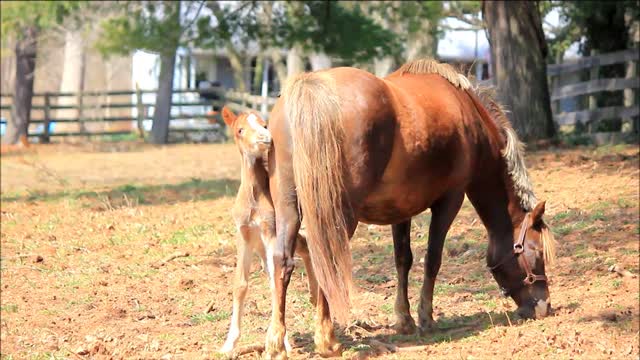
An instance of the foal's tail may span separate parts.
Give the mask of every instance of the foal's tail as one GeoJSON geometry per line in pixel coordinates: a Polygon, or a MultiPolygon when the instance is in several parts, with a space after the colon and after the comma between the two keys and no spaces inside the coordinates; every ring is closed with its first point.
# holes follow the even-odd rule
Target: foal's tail
{"type": "Polygon", "coordinates": [[[348,319],[350,303],[349,294],[352,282],[351,273],[351,255],[345,217],[350,209],[345,193],[343,176],[344,164],[342,145],[344,134],[339,101],[332,78],[324,73],[303,73],[292,79],[284,91],[285,111],[291,131],[293,170],[299,207],[301,208],[307,230],[307,241],[313,266],[319,285],[327,299],[331,313],[338,322],[345,323],[348,319]]]}

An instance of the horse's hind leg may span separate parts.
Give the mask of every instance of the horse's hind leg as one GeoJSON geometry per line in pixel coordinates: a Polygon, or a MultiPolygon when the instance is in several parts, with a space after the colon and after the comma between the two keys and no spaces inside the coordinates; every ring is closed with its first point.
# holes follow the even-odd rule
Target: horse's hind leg
{"type": "Polygon", "coordinates": [[[422,287],[418,312],[419,316],[419,324],[421,331],[433,328],[434,324],[433,315],[433,296],[435,281],[441,265],[443,247],[446,235],[462,204],[464,197],[464,191],[450,192],[436,201],[431,208],[432,216],[429,231],[429,240],[427,253],[425,257],[425,268],[423,285],[422,287]]]}
{"type": "Polygon", "coordinates": [[[233,304],[231,322],[227,338],[220,352],[227,354],[233,350],[241,334],[241,320],[244,308],[244,302],[248,288],[248,280],[250,269],[252,253],[252,247],[249,240],[249,234],[245,231],[241,230],[241,236],[237,242],[237,264],[234,282],[233,297],[233,304]]]}
{"type": "Polygon", "coordinates": [[[313,305],[317,305],[318,291],[318,286],[314,271],[312,265],[306,239],[302,234],[298,234],[296,242],[296,252],[303,260],[308,279],[308,284],[310,295],[310,300],[313,305]]]}
{"type": "Polygon", "coordinates": [[[396,317],[396,322],[393,327],[399,334],[411,334],[415,332],[416,328],[415,322],[410,313],[410,308],[407,291],[408,285],[408,275],[413,263],[413,258],[410,243],[410,236],[411,220],[401,223],[392,225],[392,234],[393,238],[395,263],[397,271],[398,280],[396,300],[394,309],[396,317]]]}

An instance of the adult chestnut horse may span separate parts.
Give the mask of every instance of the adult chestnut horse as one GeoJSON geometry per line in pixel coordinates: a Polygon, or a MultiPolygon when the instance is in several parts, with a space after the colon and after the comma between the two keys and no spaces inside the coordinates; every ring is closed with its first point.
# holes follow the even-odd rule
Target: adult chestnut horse
{"type": "Polygon", "coordinates": [[[314,338],[318,352],[323,355],[335,355],[341,348],[333,333],[331,316],[342,323],[348,318],[351,281],[351,257],[349,241],[359,222],[392,225],[398,275],[398,293],[395,310],[399,329],[415,328],[407,299],[407,275],[412,263],[409,236],[411,218],[430,207],[432,213],[424,279],[419,307],[419,326],[428,327],[432,321],[432,298],[435,279],[440,266],[442,249],[446,234],[462,203],[466,193],[487,229],[489,237],[487,263],[500,287],[513,298],[524,317],[545,316],[550,308],[545,266],[553,254],[553,241],[549,230],[543,221],[544,203],[537,204],[524,165],[521,145],[499,105],[489,96],[472,89],[469,80],[448,65],[425,59],[406,64],[384,79],[355,68],[338,68],[298,75],[290,81],[272,111],[269,126],[274,141],[269,160],[270,189],[276,213],[276,238],[273,245],[272,317],[266,340],[266,352],[269,357],[287,357],[283,343],[286,293],[292,270],[296,236],[303,216],[307,229],[309,250],[320,288],[316,306],[317,320],[314,338]]]}

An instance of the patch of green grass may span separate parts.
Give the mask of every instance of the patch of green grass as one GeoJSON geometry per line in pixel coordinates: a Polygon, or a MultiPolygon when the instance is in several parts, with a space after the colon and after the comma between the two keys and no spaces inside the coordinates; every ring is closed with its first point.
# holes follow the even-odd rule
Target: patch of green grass
{"type": "Polygon", "coordinates": [[[217,322],[223,320],[225,320],[229,318],[231,314],[227,311],[217,311],[214,313],[200,314],[196,314],[191,316],[190,321],[193,325],[198,325],[202,324],[206,322],[217,322]]]}
{"type": "Polygon", "coordinates": [[[630,208],[634,206],[634,202],[625,198],[619,198],[617,201],[617,205],[621,208],[630,208]]]}
{"type": "Polygon", "coordinates": [[[586,222],[581,220],[570,222],[565,224],[561,224],[552,228],[552,230],[556,235],[565,236],[576,231],[580,231],[585,229],[590,225],[586,222]]]}
{"type": "Polygon", "coordinates": [[[176,184],[150,185],[143,185],[127,184],[115,187],[110,190],[100,192],[79,190],[72,191],[66,190],[52,193],[44,192],[2,194],[2,201],[13,202],[36,201],[55,201],[67,199],[84,199],[108,203],[113,207],[132,204],[149,205],[160,203],[171,203],[179,201],[206,200],[235,196],[239,187],[239,181],[235,179],[226,179],[204,180],[197,178],[193,178],[188,181],[176,184]]]}
{"type": "Polygon", "coordinates": [[[460,289],[460,286],[454,284],[440,283],[436,283],[434,291],[434,296],[436,296],[447,295],[452,294],[460,289]]]}
{"type": "Polygon", "coordinates": [[[381,311],[387,314],[393,314],[394,312],[394,308],[393,304],[389,303],[385,303],[380,306],[381,311]]]}
{"type": "Polygon", "coordinates": [[[177,245],[186,244],[188,241],[188,236],[184,230],[181,230],[174,232],[170,238],[161,240],[160,243],[163,244],[168,244],[177,245]]]}
{"type": "Polygon", "coordinates": [[[595,154],[600,155],[608,155],[618,153],[623,151],[629,147],[629,145],[625,144],[608,144],[606,145],[598,146],[594,151],[595,154]]]}
{"type": "Polygon", "coordinates": [[[614,279],[612,283],[612,284],[614,288],[619,288],[622,284],[623,283],[622,280],[618,279],[614,279]]]}
{"type": "Polygon", "coordinates": [[[0,311],[3,311],[9,313],[16,313],[18,310],[18,306],[17,304],[13,304],[9,303],[2,306],[0,306],[0,311]]]}
{"type": "Polygon", "coordinates": [[[575,210],[569,210],[561,212],[553,216],[552,221],[557,222],[565,220],[569,218],[574,218],[579,216],[579,212],[575,210]]]}
{"type": "Polygon", "coordinates": [[[488,294],[483,292],[476,292],[478,293],[474,293],[472,296],[474,300],[483,301],[488,300],[492,297],[488,294]]]}
{"type": "Polygon", "coordinates": [[[377,274],[372,274],[365,277],[364,280],[370,283],[375,284],[382,284],[387,282],[391,280],[385,275],[377,274]]]}
{"type": "Polygon", "coordinates": [[[592,221],[605,221],[607,218],[603,210],[596,210],[596,211],[592,213],[589,215],[589,219],[592,221]]]}
{"type": "Polygon", "coordinates": [[[574,250],[573,251],[573,257],[576,258],[581,259],[590,258],[594,256],[595,256],[595,254],[589,250],[588,246],[585,244],[578,244],[574,250]]]}

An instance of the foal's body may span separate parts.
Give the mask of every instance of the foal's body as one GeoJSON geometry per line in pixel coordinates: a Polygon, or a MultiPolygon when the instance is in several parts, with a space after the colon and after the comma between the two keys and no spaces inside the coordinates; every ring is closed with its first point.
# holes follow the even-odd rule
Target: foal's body
{"type": "MultiPolygon", "coordinates": [[[[223,110],[223,117],[226,123],[233,129],[235,140],[242,157],[241,170],[241,183],[231,212],[239,234],[236,244],[237,250],[237,261],[233,295],[233,308],[230,327],[227,339],[220,351],[227,354],[231,353],[239,340],[241,331],[241,321],[248,284],[251,260],[255,250],[263,261],[264,270],[269,274],[273,272],[273,266],[271,256],[268,252],[275,235],[275,218],[268,185],[268,174],[266,168],[268,153],[271,142],[270,134],[264,127],[264,122],[255,114],[242,114],[236,117],[226,106],[223,110]]],[[[307,271],[312,304],[316,304],[317,286],[310,260],[305,238],[298,233],[296,251],[303,260],[307,271]]]]}

